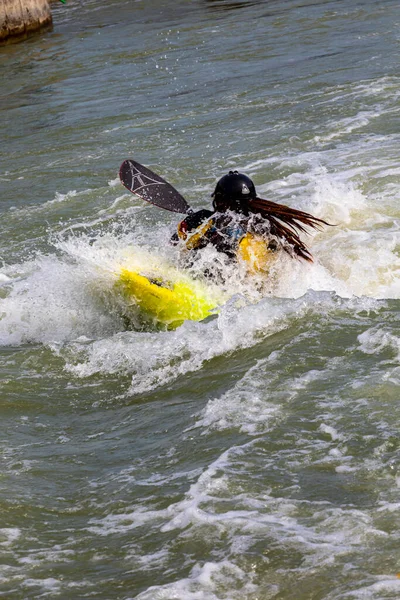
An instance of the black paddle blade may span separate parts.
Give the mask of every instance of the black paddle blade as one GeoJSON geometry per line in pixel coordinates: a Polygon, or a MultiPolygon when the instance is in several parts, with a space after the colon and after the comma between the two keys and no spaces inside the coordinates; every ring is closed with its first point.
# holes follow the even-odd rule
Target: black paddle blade
{"type": "Polygon", "coordinates": [[[192,211],[185,199],[175,188],[154,172],[131,159],[127,159],[121,165],[119,174],[122,184],[131,192],[135,194],[144,200],[164,209],[174,212],[185,214],[192,212],[192,211]]]}

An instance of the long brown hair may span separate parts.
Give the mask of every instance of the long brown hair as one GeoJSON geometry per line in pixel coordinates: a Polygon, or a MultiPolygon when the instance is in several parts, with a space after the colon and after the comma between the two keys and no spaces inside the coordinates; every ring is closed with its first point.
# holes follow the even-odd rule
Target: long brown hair
{"type": "Polygon", "coordinates": [[[325,226],[332,226],[329,223],[306,212],[291,208],[287,206],[257,197],[248,200],[248,207],[251,212],[256,214],[260,214],[262,218],[268,221],[270,226],[270,234],[284,240],[283,248],[291,255],[294,253],[299,257],[304,259],[309,262],[313,262],[313,258],[305,243],[299,238],[299,233],[304,233],[309,234],[305,226],[315,230],[320,230],[325,226]]]}

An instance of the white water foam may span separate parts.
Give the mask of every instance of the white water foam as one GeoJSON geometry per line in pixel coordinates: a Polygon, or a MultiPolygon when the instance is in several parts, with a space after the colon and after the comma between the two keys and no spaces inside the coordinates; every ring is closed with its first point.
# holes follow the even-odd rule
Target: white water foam
{"type": "Polygon", "coordinates": [[[332,592],[326,596],[326,600],[381,600],[397,598],[400,597],[400,578],[389,574],[387,575],[380,575],[376,576],[377,581],[360,587],[356,590],[343,593],[332,592]]]}
{"type": "MultiPolygon", "coordinates": [[[[205,361],[238,348],[254,344],[259,338],[284,329],[292,319],[298,319],[309,311],[336,310],[337,303],[333,296],[307,291],[311,289],[321,292],[325,290],[350,298],[352,293],[373,291],[379,261],[375,258],[375,268],[370,269],[369,276],[363,271],[361,277],[352,276],[352,269],[359,270],[358,260],[365,255],[365,249],[358,250],[354,257],[345,231],[334,229],[314,236],[312,249],[317,259],[312,266],[282,254],[271,271],[271,277],[261,294],[232,270],[227,289],[237,295],[221,309],[218,318],[202,323],[187,322],[175,332],[122,332],[123,326],[118,315],[118,303],[108,303],[118,270],[130,254],[131,235],[112,232],[94,240],[87,234],[65,236],[55,240],[57,254],[38,257],[30,262],[3,269],[2,273],[8,292],[1,300],[0,341],[4,345],[24,343],[28,341],[46,343],[57,353],[64,356],[67,370],[77,377],[87,377],[97,373],[132,373],[131,393],[140,393],[166,383],[182,374],[201,368],[205,361]],[[253,305],[245,300],[246,293],[253,305]]],[[[330,199],[332,217],[341,217],[348,227],[353,210],[357,211],[364,201],[360,194],[336,185],[322,175],[312,203],[317,206],[330,199]],[[337,198],[341,193],[344,200],[341,206],[337,198]]],[[[166,228],[160,232],[158,249],[152,251],[157,260],[174,260],[177,251],[165,245],[170,231],[166,228]]],[[[138,227],[134,238],[146,246],[153,239],[154,231],[138,227]]],[[[220,258],[211,249],[205,249],[200,266],[213,264],[220,258]]],[[[391,295],[394,284],[391,276],[386,282],[382,279],[381,288],[391,295]]],[[[394,262],[387,248],[386,262],[394,262]]],[[[367,300],[359,301],[360,306],[367,300]]]]}
{"type": "MultiPolygon", "coordinates": [[[[310,569],[335,568],[335,562],[360,551],[388,537],[387,533],[376,526],[369,511],[335,505],[329,502],[300,500],[293,498],[277,497],[260,482],[260,486],[247,483],[245,492],[240,483],[241,472],[247,473],[248,463],[258,451],[253,442],[228,449],[207,467],[185,494],[183,499],[160,510],[149,510],[141,506],[134,507],[128,512],[112,513],[101,519],[93,519],[89,530],[92,534],[104,536],[126,533],[144,525],[155,535],[174,531],[178,547],[193,538],[214,548],[214,560],[195,564],[188,576],[168,584],[150,587],[135,598],[142,600],[173,597],[179,600],[220,598],[229,590],[229,598],[252,598],[258,594],[268,598],[279,592],[280,584],[284,585],[288,572],[282,567],[279,575],[274,575],[274,583],[269,582],[269,554],[275,547],[284,548],[294,556],[300,551],[302,558],[295,570],[299,579],[309,573],[310,569]],[[218,543],[224,539],[224,558],[218,558],[218,543]],[[265,547],[265,556],[257,545],[265,547]],[[258,548],[253,556],[252,550],[254,546],[258,548]],[[258,564],[252,567],[251,560],[258,564]]],[[[261,451],[260,458],[263,472],[277,466],[277,457],[261,451]]],[[[147,555],[147,568],[151,568],[152,557],[147,555]]],[[[160,558],[158,554],[154,559],[158,565],[160,558]]]]}
{"type": "MultiPolygon", "coordinates": [[[[224,598],[227,583],[229,588],[229,597],[233,600],[244,600],[256,597],[258,586],[253,583],[254,575],[246,572],[230,560],[226,559],[218,562],[207,562],[201,565],[197,563],[192,569],[189,577],[165,586],[153,586],[136,596],[134,600],[168,600],[172,599],[179,600],[220,600],[222,591],[224,598]]],[[[269,593],[263,589],[263,599],[267,600],[274,597],[279,588],[275,585],[269,585],[269,593]]]]}
{"type": "MultiPolygon", "coordinates": [[[[118,222],[115,227],[95,238],[81,227],[78,235],[69,227],[53,238],[55,254],[40,255],[22,264],[3,267],[0,273],[2,280],[0,303],[0,343],[6,345],[33,342],[45,343],[64,358],[67,370],[76,377],[86,377],[96,374],[130,374],[132,378],[131,394],[148,391],[181,375],[201,368],[205,361],[240,347],[248,347],[263,337],[280,331],[307,313],[336,310],[340,303],[334,295],[349,299],[349,309],[370,306],[368,298],[400,298],[399,258],[397,254],[398,227],[394,219],[379,212],[352,183],[343,181],[343,176],[329,175],[323,166],[316,164],[308,172],[287,177],[288,186],[307,194],[308,202],[290,202],[338,225],[311,235],[308,240],[315,259],[314,264],[307,264],[282,253],[272,267],[268,281],[260,288],[243,278],[243,274],[224,263],[223,258],[209,247],[200,253],[197,268],[214,267],[218,264],[229,274],[224,291],[235,296],[222,308],[218,317],[202,323],[187,322],[175,332],[126,332],[120,314],[120,299],[115,298],[112,291],[119,268],[135,253],[153,254],[156,261],[177,261],[177,250],[168,245],[171,228],[156,222],[143,226],[139,217],[130,212],[130,224],[118,222]],[[374,226],[374,216],[383,218],[374,226]]],[[[303,157],[310,168],[310,155],[303,157]]],[[[257,427],[248,420],[246,427],[257,427]]]]}
{"type": "Polygon", "coordinates": [[[394,354],[395,358],[400,359],[400,338],[389,331],[385,331],[385,329],[380,326],[376,326],[376,327],[369,329],[358,336],[358,340],[360,343],[359,349],[366,354],[379,354],[386,350],[391,350],[394,354]]]}
{"type": "Polygon", "coordinates": [[[15,528],[0,528],[0,546],[6,547],[10,547],[16,541],[20,538],[21,534],[21,529],[13,527],[15,528]]]}
{"type": "Polygon", "coordinates": [[[268,369],[273,379],[273,367],[279,360],[279,352],[272,352],[268,358],[257,361],[233,388],[220,397],[210,400],[207,404],[196,424],[196,428],[201,427],[204,435],[213,429],[221,431],[235,427],[241,432],[245,432],[251,435],[256,435],[267,432],[274,425],[281,415],[281,407],[265,400],[265,389],[269,384],[268,378],[265,373],[268,369]]]}

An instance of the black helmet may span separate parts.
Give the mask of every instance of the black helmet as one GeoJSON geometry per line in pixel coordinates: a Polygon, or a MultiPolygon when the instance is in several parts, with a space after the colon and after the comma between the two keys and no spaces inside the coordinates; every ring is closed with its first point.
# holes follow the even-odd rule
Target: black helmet
{"type": "Polygon", "coordinates": [[[213,202],[214,209],[220,211],[233,210],[242,212],[246,210],[248,199],[256,199],[256,190],[253,181],[247,176],[236,171],[229,171],[229,173],[221,178],[218,182],[212,195],[214,199],[213,202]]]}

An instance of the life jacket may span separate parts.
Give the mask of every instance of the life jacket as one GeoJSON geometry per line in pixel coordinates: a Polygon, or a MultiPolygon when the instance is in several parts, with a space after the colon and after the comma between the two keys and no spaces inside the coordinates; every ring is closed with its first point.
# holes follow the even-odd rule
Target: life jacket
{"type": "Polygon", "coordinates": [[[186,250],[197,250],[212,244],[217,250],[238,261],[238,263],[244,265],[249,273],[266,273],[271,266],[271,262],[275,259],[277,247],[276,243],[265,235],[248,231],[249,218],[239,215],[237,219],[226,213],[213,213],[207,210],[202,210],[187,216],[178,226],[178,238],[184,241],[186,250]]]}

